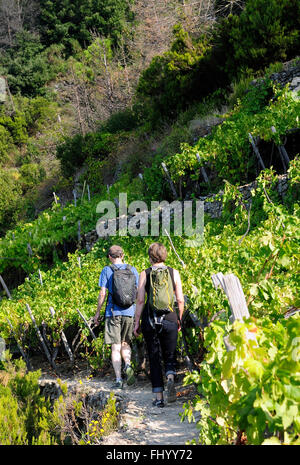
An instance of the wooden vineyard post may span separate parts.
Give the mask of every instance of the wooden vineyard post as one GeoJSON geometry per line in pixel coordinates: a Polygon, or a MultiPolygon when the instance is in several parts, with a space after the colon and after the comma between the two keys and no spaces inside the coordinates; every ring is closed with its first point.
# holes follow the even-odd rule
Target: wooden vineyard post
{"type": "Polygon", "coordinates": [[[53,192],[54,200],[56,205],[58,202],[57,201],[57,197],[55,192],[53,192]]]}
{"type": "Polygon", "coordinates": [[[43,286],[43,282],[41,272],[39,268],[38,273],[39,273],[39,277],[40,281],[42,287],[43,286]]]}
{"type": "Polygon", "coordinates": [[[25,352],[19,342],[17,336],[15,332],[12,324],[8,318],[7,319],[8,323],[11,329],[11,331],[16,341],[17,345],[24,360],[26,364],[28,371],[32,370],[32,367],[30,362],[29,359],[25,353],[25,352]]]}
{"type": "Polygon", "coordinates": [[[202,166],[201,165],[201,159],[199,153],[197,153],[196,156],[198,161],[200,165],[200,169],[205,182],[208,184],[209,184],[209,179],[206,172],[205,168],[202,166]]]}
{"type": "Polygon", "coordinates": [[[172,248],[175,254],[183,267],[184,269],[186,266],[186,265],[180,257],[177,252],[174,246],[170,236],[166,228],[165,230],[164,230],[170,242],[172,248]]]}
{"type": "Polygon", "coordinates": [[[76,191],[74,188],[73,192],[74,202],[75,208],[77,205],[77,198],[76,191]]]}
{"type": "Polygon", "coordinates": [[[84,322],[85,325],[89,331],[92,337],[92,338],[96,340],[97,339],[90,326],[85,318],[78,308],[75,310],[77,311],[84,322]]]}
{"type": "MultiPolygon", "coordinates": [[[[63,245],[65,257],[67,257],[67,252],[66,241],[64,237],[63,241],[63,245]]],[[[62,219],[64,223],[66,220],[66,216],[62,216],[64,217],[62,219]]]]}
{"type": "Polygon", "coordinates": [[[250,316],[243,291],[239,279],[233,274],[222,275],[224,273],[218,273],[211,276],[215,288],[221,287],[227,296],[232,313],[231,322],[233,322],[238,319],[242,322],[244,317],[249,318],[250,316]]]}
{"type": "Polygon", "coordinates": [[[77,232],[78,236],[78,242],[80,242],[81,238],[81,224],[79,220],[78,223],[78,234],[77,232]]]}
{"type": "Polygon", "coordinates": [[[57,371],[57,369],[55,363],[52,359],[46,344],[40,331],[37,325],[36,321],[32,312],[29,305],[27,304],[26,303],[26,307],[31,319],[34,326],[40,342],[43,348],[47,358],[49,362],[55,371],[57,371]]]}
{"type": "Polygon", "coordinates": [[[279,148],[281,151],[282,155],[285,160],[287,164],[287,167],[289,167],[290,160],[286,150],[284,146],[285,145],[280,145],[279,148]]]}
{"type": "MultiPolygon", "coordinates": [[[[72,364],[74,364],[74,357],[69,345],[67,339],[63,330],[61,332],[61,338],[63,342],[64,346],[72,364]]],[[[53,308],[53,307],[48,308],[50,309],[51,316],[54,318],[55,316],[55,312],[53,308]]]]}
{"type": "Polygon", "coordinates": [[[84,196],[86,184],[86,179],[84,182],[82,194],[81,199],[82,202],[84,196]]]}
{"type": "Polygon", "coordinates": [[[171,178],[167,168],[164,162],[161,163],[161,164],[164,171],[166,175],[172,192],[174,197],[177,199],[178,198],[178,194],[177,193],[173,182],[171,178]]]}
{"type": "Polygon", "coordinates": [[[82,328],[80,328],[78,332],[74,338],[72,342],[73,353],[75,354],[77,350],[81,343],[80,336],[80,335],[82,332],[82,328]],[[76,343],[77,342],[77,345],[75,345],[76,343]],[[78,340],[78,342],[76,341],[78,340]]]}
{"type": "Polygon", "coordinates": [[[5,282],[1,275],[0,276],[0,281],[4,290],[5,291],[8,298],[9,299],[11,299],[12,298],[9,290],[8,287],[7,287],[5,282]]]}
{"type": "Polygon", "coordinates": [[[263,170],[266,168],[262,159],[259,151],[254,141],[253,137],[250,132],[249,135],[249,139],[253,149],[260,164],[263,170]]]}
{"type": "Polygon", "coordinates": [[[30,243],[28,243],[27,246],[27,248],[29,256],[32,256],[33,254],[33,253],[30,243]]]}
{"type": "MultiPolygon", "coordinates": [[[[288,156],[287,152],[284,146],[282,145],[278,145],[280,146],[277,146],[284,169],[285,174],[286,173],[289,166],[290,160],[288,156]]],[[[276,133],[276,130],[274,126],[272,126],[271,129],[274,134],[276,133]]]]}
{"type": "Polygon", "coordinates": [[[87,185],[87,190],[89,203],[91,200],[91,198],[89,185],[87,185]]]}
{"type": "MultiPolygon", "coordinates": [[[[229,319],[232,324],[237,320],[241,321],[250,317],[244,293],[240,282],[238,278],[233,274],[222,275],[223,273],[212,274],[212,280],[214,285],[217,290],[220,286],[225,293],[228,299],[230,307],[232,313],[229,319]]],[[[236,348],[229,343],[229,336],[226,336],[223,338],[227,351],[234,350],[236,348]]],[[[255,335],[247,331],[247,338],[256,340],[255,335]]]]}

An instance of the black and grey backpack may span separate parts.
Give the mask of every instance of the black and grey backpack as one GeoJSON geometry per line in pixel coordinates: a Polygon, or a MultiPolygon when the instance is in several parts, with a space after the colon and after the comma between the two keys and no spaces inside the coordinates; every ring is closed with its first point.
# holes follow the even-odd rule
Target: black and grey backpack
{"type": "Polygon", "coordinates": [[[136,299],[137,288],[136,283],[136,278],[134,273],[133,273],[130,265],[126,265],[126,268],[120,268],[114,265],[109,266],[113,271],[112,294],[112,298],[114,303],[118,306],[122,308],[128,308],[133,305],[136,299]]]}

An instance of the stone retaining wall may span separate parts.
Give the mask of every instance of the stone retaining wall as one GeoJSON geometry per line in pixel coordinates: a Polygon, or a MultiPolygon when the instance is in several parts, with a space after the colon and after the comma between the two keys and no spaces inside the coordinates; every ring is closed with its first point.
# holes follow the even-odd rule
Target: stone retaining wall
{"type": "Polygon", "coordinates": [[[300,90],[300,60],[295,65],[295,60],[291,60],[290,62],[284,63],[283,67],[283,71],[277,73],[273,73],[270,77],[272,81],[279,83],[283,88],[288,82],[290,90],[296,92],[300,90]]]}
{"type": "MultiPolygon", "coordinates": [[[[221,191],[217,194],[212,194],[205,197],[199,197],[199,201],[200,200],[204,202],[204,213],[209,215],[213,218],[219,218],[222,213],[223,203],[222,198],[225,192],[221,191]]],[[[80,244],[81,248],[86,248],[89,252],[94,244],[98,241],[99,237],[95,229],[84,235],[81,240],[80,244]]],[[[257,181],[238,187],[238,189],[242,195],[244,203],[247,205],[252,195],[251,191],[256,189],[257,185],[257,181]]],[[[278,175],[278,182],[276,187],[277,191],[281,196],[283,198],[288,188],[288,174],[278,175]]],[[[116,220],[109,220],[112,221],[116,221],[116,228],[118,231],[118,227],[120,218],[116,218],[116,220]]],[[[134,215],[127,215],[127,225],[132,217],[134,215]]],[[[147,212],[147,216],[148,220],[151,218],[151,211],[147,212]]],[[[124,217],[121,218],[124,220],[124,217]]]]}

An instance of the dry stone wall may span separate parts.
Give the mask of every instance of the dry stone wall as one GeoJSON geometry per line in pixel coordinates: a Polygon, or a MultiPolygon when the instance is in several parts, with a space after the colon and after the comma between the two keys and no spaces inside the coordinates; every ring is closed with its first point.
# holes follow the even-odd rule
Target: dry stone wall
{"type": "MultiPolygon", "coordinates": [[[[222,215],[224,191],[220,191],[220,192],[216,194],[212,194],[205,197],[199,197],[198,201],[199,200],[204,201],[204,213],[209,215],[213,218],[218,218],[222,215]]],[[[87,249],[87,252],[91,250],[93,246],[99,239],[98,233],[95,229],[84,235],[81,240],[80,246],[87,249]]],[[[249,204],[249,201],[252,195],[252,191],[256,189],[257,185],[257,181],[238,187],[239,192],[242,194],[242,198],[245,205],[249,204]]],[[[284,198],[288,188],[288,174],[278,175],[278,180],[276,188],[281,197],[284,198]]],[[[126,218],[122,217],[121,220],[127,219],[127,226],[131,218],[133,218],[133,215],[128,215],[126,218]]],[[[116,220],[108,220],[111,221],[116,221],[116,228],[118,231],[118,226],[121,218],[116,218],[116,220]]],[[[151,217],[151,211],[148,211],[146,217],[148,221],[151,217]]]]}
{"type": "Polygon", "coordinates": [[[300,91],[300,59],[298,59],[298,62],[294,60],[288,62],[283,65],[283,70],[277,73],[273,73],[270,77],[273,81],[278,83],[283,87],[289,83],[290,90],[296,92],[300,91]]]}

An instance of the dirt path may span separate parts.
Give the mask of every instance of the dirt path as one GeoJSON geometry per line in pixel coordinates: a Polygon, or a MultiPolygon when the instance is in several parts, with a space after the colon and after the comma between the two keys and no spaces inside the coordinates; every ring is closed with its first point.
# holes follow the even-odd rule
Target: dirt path
{"type": "MultiPolygon", "coordinates": [[[[184,445],[187,441],[196,437],[197,432],[195,424],[189,424],[187,421],[181,422],[179,414],[182,410],[183,403],[188,399],[183,397],[179,398],[173,403],[167,404],[162,409],[152,406],[152,401],[154,398],[151,388],[150,383],[141,383],[137,382],[134,386],[125,388],[125,394],[128,398],[128,402],[125,411],[122,415],[121,422],[121,427],[119,431],[115,432],[105,439],[104,444],[111,445],[119,444],[124,445],[184,445]]],[[[183,386],[177,385],[177,391],[183,386]]],[[[104,385],[101,389],[107,389],[104,385]]]]}
{"type": "MultiPolygon", "coordinates": [[[[164,408],[158,408],[151,405],[155,395],[152,392],[151,385],[148,379],[137,379],[136,383],[130,387],[125,384],[123,390],[115,392],[123,398],[124,409],[121,413],[120,426],[119,430],[114,432],[105,438],[103,444],[108,445],[185,445],[187,441],[197,437],[197,431],[195,423],[181,422],[179,414],[182,410],[183,404],[195,394],[194,386],[189,387],[183,386],[181,381],[175,383],[178,398],[175,403],[166,404],[164,408]]],[[[72,376],[61,377],[62,381],[68,385],[71,389],[77,388],[86,390],[92,393],[97,393],[101,392],[109,394],[111,390],[113,379],[111,375],[103,377],[89,377],[88,372],[83,372],[72,376]]],[[[40,379],[44,381],[53,381],[56,379],[45,372],[40,379]]]]}

